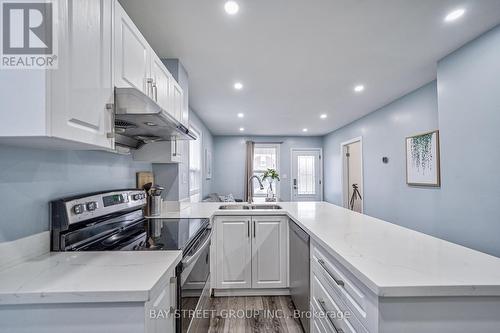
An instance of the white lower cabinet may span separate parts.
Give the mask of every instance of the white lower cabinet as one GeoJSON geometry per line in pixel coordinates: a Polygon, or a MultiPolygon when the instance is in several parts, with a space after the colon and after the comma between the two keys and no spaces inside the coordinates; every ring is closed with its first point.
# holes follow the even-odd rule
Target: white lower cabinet
{"type": "Polygon", "coordinates": [[[288,218],[280,216],[254,216],[252,219],[253,238],[252,236],[252,288],[282,288],[287,287],[288,271],[288,218]]]}
{"type": "Polygon", "coordinates": [[[251,288],[252,284],[251,264],[252,260],[251,241],[251,218],[247,216],[229,216],[227,217],[217,217],[216,222],[216,287],[220,289],[243,288],[251,288]]]}
{"type": "Polygon", "coordinates": [[[288,218],[283,216],[216,216],[215,228],[217,242],[216,243],[215,269],[216,273],[215,284],[216,289],[241,289],[284,288],[288,287],[288,218]]]}
{"type": "MultiPolygon", "coordinates": [[[[0,333],[25,333],[29,332],[44,333],[127,333],[175,333],[175,318],[172,310],[176,308],[176,289],[175,266],[166,273],[166,278],[161,282],[150,292],[150,298],[147,302],[133,301],[100,302],[98,298],[93,303],[61,303],[5,305],[0,306],[0,333]]],[[[127,299],[130,295],[123,295],[123,300],[127,299]]]]}

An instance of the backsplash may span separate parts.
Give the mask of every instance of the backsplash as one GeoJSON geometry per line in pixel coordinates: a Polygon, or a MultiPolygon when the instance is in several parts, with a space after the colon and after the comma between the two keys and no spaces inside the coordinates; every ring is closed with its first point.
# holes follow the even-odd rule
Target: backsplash
{"type": "Polygon", "coordinates": [[[124,156],[106,152],[94,151],[54,151],[4,146],[0,145],[0,192],[3,202],[0,206],[0,242],[9,241],[49,230],[49,213],[48,204],[50,200],[61,197],[88,192],[112,189],[135,187],[135,172],[140,171],[152,171],[151,163],[134,162],[130,156],[124,156]]]}

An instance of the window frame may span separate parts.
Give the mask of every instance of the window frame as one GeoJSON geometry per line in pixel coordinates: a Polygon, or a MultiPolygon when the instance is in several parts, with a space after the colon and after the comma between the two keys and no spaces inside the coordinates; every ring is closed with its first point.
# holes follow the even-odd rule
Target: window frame
{"type": "MultiPolygon", "coordinates": [[[[255,154],[255,150],[258,148],[272,148],[276,150],[276,169],[281,179],[280,166],[280,146],[282,146],[278,143],[260,143],[256,142],[254,146],[254,156],[255,154]]],[[[275,182],[273,187],[274,193],[277,198],[279,198],[280,192],[280,182],[275,182]]],[[[253,193],[253,198],[263,198],[267,197],[267,188],[266,184],[264,184],[265,190],[266,188],[266,193],[264,194],[257,194],[253,193]]],[[[265,170],[255,169],[255,165],[253,165],[253,175],[257,175],[255,174],[258,173],[262,174],[265,170]]],[[[254,186],[253,182],[252,185],[254,186]]]]}
{"type": "MultiPolygon", "coordinates": [[[[200,153],[199,160],[199,185],[197,189],[192,189],[191,184],[191,170],[192,172],[191,163],[191,144],[188,145],[188,189],[190,200],[191,202],[193,196],[198,196],[201,202],[201,196],[203,184],[204,159],[203,148],[203,138],[202,133],[195,125],[190,125],[189,130],[195,134],[199,141],[199,155],[200,153]]],[[[193,141],[189,141],[190,144],[193,141]]]]}

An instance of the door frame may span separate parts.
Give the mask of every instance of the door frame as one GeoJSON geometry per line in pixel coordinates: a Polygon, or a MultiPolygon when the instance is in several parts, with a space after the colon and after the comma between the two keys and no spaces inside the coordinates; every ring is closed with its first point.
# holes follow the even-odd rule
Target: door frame
{"type": "Polygon", "coordinates": [[[363,197],[361,201],[361,213],[364,213],[365,191],[364,193],[364,168],[363,157],[364,153],[363,148],[363,140],[362,135],[351,139],[340,144],[341,166],[341,194],[342,204],[344,208],[348,209],[348,205],[349,197],[346,198],[345,185],[347,181],[346,166],[346,161],[344,152],[345,146],[356,142],[360,142],[361,159],[361,184],[363,192],[363,197]]]}
{"type": "Polygon", "coordinates": [[[319,169],[321,185],[320,186],[320,201],[323,201],[324,191],[324,186],[323,163],[323,149],[321,148],[290,148],[290,201],[294,203],[293,196],[293,180],[292,182],[293,176],[293,153],[296,151],[312,151],[319,152],[319,158],[320,162],[319,165],[320,171],[319,169]]]}

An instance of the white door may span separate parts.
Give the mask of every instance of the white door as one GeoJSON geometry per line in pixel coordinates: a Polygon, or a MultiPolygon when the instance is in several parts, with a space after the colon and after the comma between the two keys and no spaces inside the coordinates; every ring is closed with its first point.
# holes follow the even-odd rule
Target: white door
{"type": "Polygon", "coordinates": [[[292,176],[291,180],[292,184],[292,201],[322,201],[322,170],[321,149],[292,149],[292,176]]]}
{"type": "Polygon", "coordinates": [[[232,217],[228,216],[226,217],[217,217],[216,222],[216,287],[221,289],[240,288],[252,288],[251,262],[252,258],[251,245],[251,217],[237,216],[232,217]]]}
{"type": "Polygon", "coordinates": [[[344,207],[348,208],[357,212],[362,213],[363,211],[363,182],[362,173],[363,175],[362,166],[362,144],[360,139],[352,142],[347,143],[342,146],[343,158],[343,195],[344,207]]]}
{"type": "Polygon", "coordinates": [[[288,218],[281,216],[261,216],[257,217],[252,217],[252,288],[283,288],[287,287],[288,275],[288,218]]]}
{"type": "Polygon", "coordinates": [[[150,61],[152,50],[148,43],[120,4],[116,0],[115,11],[115,53],[114,57],[115,63],[115,85],[118,87],[133,87],[152,97],[152,92],[150,72],[150,61]]]}
{"type": "Polygon", "coordinates": [[[51,108],[51,136],[63,138],[107,148],[112,148],[113,140],[106,135],[112,131],[112,124],[113,82],[112,70],[113,4],[113,0],[91,0],[87,1],[67,0],[58,2],[61,20],[58,30],[60,43],[59,58],[59,69],[50,72],[51,108]]]}
{"type": "MultiPolygon", "coordinates": [[[[151,55],[151,74],[153,81],[153,86],[152,97],[162,108],[168,112],[172,111],[169,107],[169,98],[171,86],[171,81],[173,78],[159,58],[153,52],[151,55]]],[[[174,114],[171,115],[174,116],[174,114]]]]}
{"type": "Polygon", "coordinates": [[[174,117],[176,120],[181,121],[182,119],[183,107],[183,93],[182,89],[178,83],[174,80],[171,80],[171,91],[170,89],[171,94],[170,98],[171,104],[171,113],[174,117]]]}

